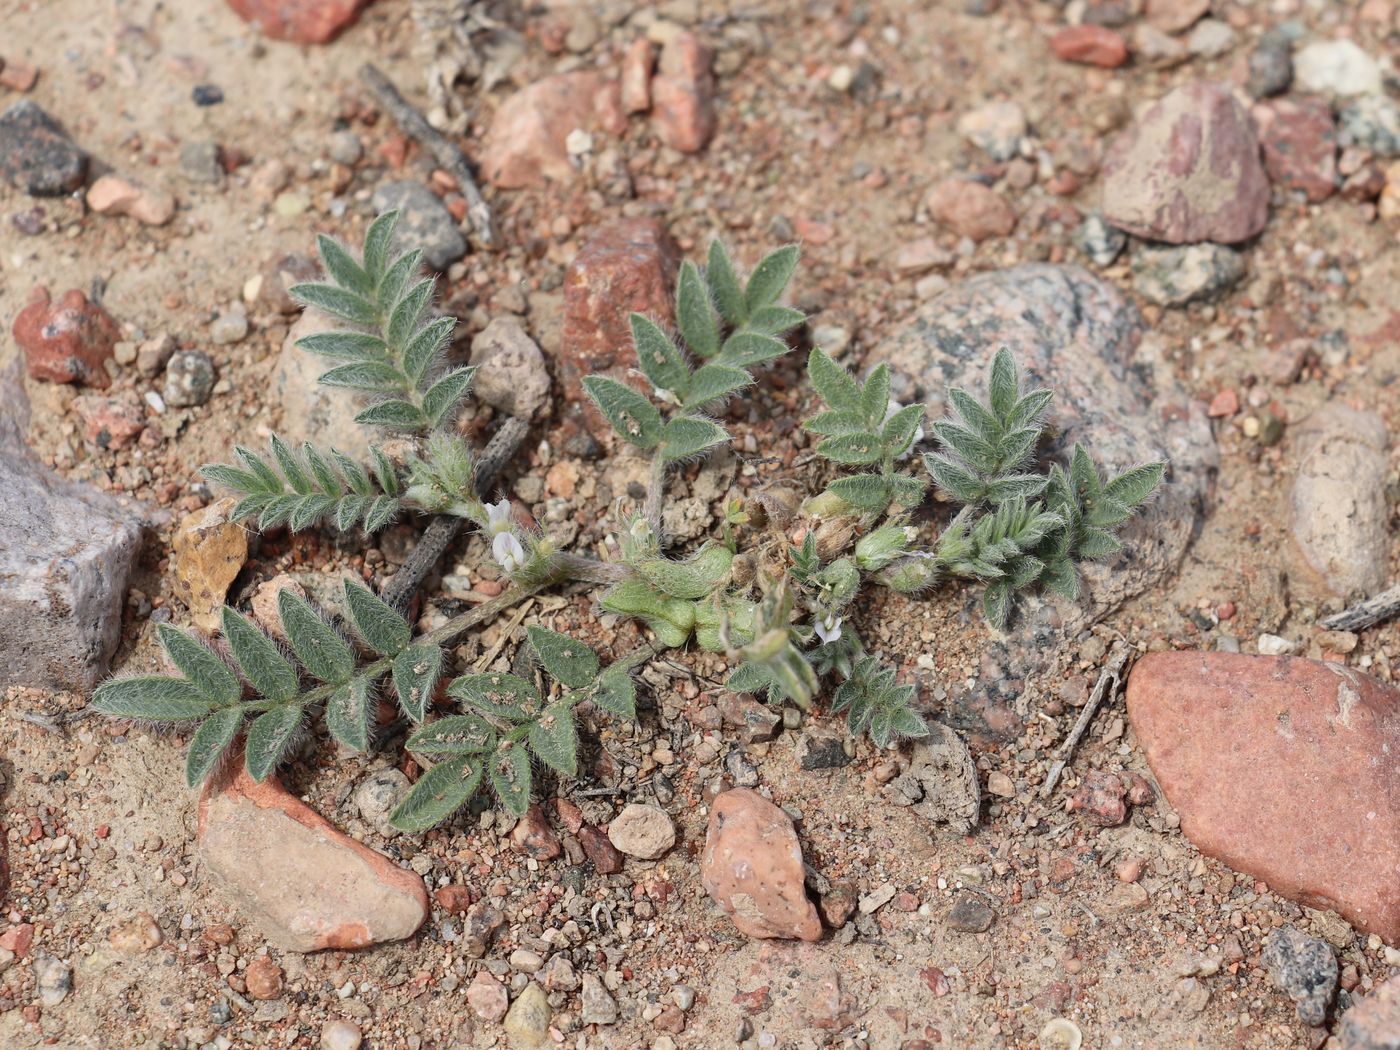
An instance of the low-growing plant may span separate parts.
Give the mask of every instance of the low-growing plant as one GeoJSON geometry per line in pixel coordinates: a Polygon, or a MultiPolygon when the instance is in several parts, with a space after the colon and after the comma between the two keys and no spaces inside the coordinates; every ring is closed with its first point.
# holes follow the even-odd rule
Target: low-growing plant
{"type": "Polygon", "coordinates": [[[234,462],[203,467],[204,476],[239,497],[232,514],[259,527],[379,529],[407,511],[433,515],[449,540],[458,521],[475,526],[510,587],[499,596],[426,632],[416,630],[392,600],[347,581],[337,617],[284,589],[277,609],[286,649],[233,607],[222,610],[222,651],[164,623],[157,637],[178,674],[119,678],[99,686],[93,705],[109,715],[159,723],[196,723],[185,766],[190,785],[200,784],[240,745],[248,774],[262,781],[285,759],[310,715],[319,711],[334,739],[359,751],[373,746],[379,696],[391,692],[413,729],[405,745],[426,769],[391,819],[400,829],[424,829],[447,818],[485,785],[511,814],[522,815],[531,801],[536,762],[566,777],[577,774],[579,705],[635,718],[633,670],[663,648],[690,646],[726,655],[729,688],[808,708],[831,682],[831,710],[882,748],[927,733],[911,684],[865,646],[852,621],[855,602],[873,585],[916,596],[949,579],[983,583],[983,609],[995,629],[1007,625],[1019,593],[1044,588],[1073,601],[1078,592],[1078,563],[1120,551],[1115,533],[1161,484],[1163,463],[1144,464],[1107,479],[1082,447],[1075,446],[1067,463],[1036,468],[1051,392],[1028,390],[1008,350],[995,355],[985,400],[959,388],[948,392],[954,414],[931,425],[935,448],[919,457],[927,410],[891,401],[889,367],[881,364],[859,380],[818,347],[807,356],[807,375],[823,407],[803,424],[833,474],[822,490],[805,497],[776,487],[727,505],[720,533],[683,558],[670,551],[662,514],[669,471],[732,440],[719,415],[726,401],[756,382],[752,370],[785,355],[804,314],[780,302],[799,259],[794,245],[771,252],[742,280],[720,242],[711,243],[704,269],[687,260],[679,270],[675,334],[640,313],[629,318],[643,390],[617,376],[588,376],[583,387],[619,439],[652,457],[645,500],[616,521],[615,561],[563,551],[540,531],[515,522],[508,501],[485,501],[486,455],[470,448],[453,426],[475,370],[444,364],[455,321],[430,316],[434,280],[420,277],[418,252],[391,252],[396,214],[390,212],[369,226],[359,260],[330,237],[319,241],[329,283],[297,285],[291,294],[348,326],[306,337],[299,345],[334,362],[319,381],[357,391],[369,400],[355,421],[394,432],[404,446],[397,456],[377,445],[366,465],[336,449],[294,448],[274,434],[266,456],[238,446],[234,462]],[[605,667],[584,643],[535,625],[526,628],[531,653],[553,686],[492,670],[450,675],[448,645],[543,588],[571,581],[604,585],[602,608],[640,620],[656,639],[605,667]],[[962,508],[926,546],[914,516],[925,504],[930,483],[962,508]]]}

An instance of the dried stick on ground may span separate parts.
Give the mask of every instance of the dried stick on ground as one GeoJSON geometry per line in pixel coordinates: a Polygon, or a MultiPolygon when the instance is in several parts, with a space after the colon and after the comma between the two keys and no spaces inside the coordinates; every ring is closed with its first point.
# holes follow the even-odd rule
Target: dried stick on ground
{"type": "MultiPolygon", "coordinates": [[[[401,611],[406,608],[414,593],[458,534],[464,523],[463,519],[452,515],[439,515],[433,519],[406,561],[383,588],[382,599],[401,611]]],[[[478,462],[476,480],[478,497],[484,499],[504,465],[512,458],[523,442],[529,426],[525,419],[513,416],[507,418],[489,441],[478,462]]]]}
{"type": "Polygon", "coordinates": [[[1400,584],[1378,594],[1323,620],[1322,625],[1325,629],[1352,631],[1360,630],[1400,614],[1400,584]]]}
{"type": "Polygon", "coordinates": [[[1048,798],[1053,791],[1061,775],[1105,697],[1114,695],[1120,687],[1122,674],[1129,657],[1129,649],[1124,646],[1116,646],[1111,652],[1089,697],[1075,725],[1059,750],[1059,754],[1050,767],[1040,796],[1048,798]]]}
{"type": "Polygon", "coordinates": [[[444,135],[432,127],[421,113],[404,99],[390,79],[373,64],[365,64],[360,71],[360,78],[378,103],[394,120],[401,129],[428,149],[442,166],[455,178],[468,204],[467,216],[480,247],[494,250],[499,244],[489,207],[481,195],[469,162],[461,150],[444,135]]]}

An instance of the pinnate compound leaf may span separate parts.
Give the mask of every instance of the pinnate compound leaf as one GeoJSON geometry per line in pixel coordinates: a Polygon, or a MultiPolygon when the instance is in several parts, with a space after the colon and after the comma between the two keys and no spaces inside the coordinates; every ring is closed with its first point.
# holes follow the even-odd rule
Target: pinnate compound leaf
{"type": "Polygon", "coordinates": [[[201,784],[219,763],[242,724],[244,712],[236,707],[228,707],[215,712],[204,721],[194,735],[189,746],[186,757],[186,782],[189,787],[194,788],[201,784]]]}
{"type": "Polygon", "coordinates": [[[354,655],[348,643],[328,625],[306,599],[297,594],[290,588],[283,588],[277,595],[279,616],[289,643],[303,666],[317,679],[329,683],[345,681],[354,673],[354,655]]]}
{"type": "Polygon", "coordinates": [[[212,704],[187,679],[162,676],[142,676],[108,680],[97,688],[92,702],[95,709],[108,716],[154,722],[175,722],[202,718],[211,711],[212,704]]]}
{"type": "Polygon", "coordinates": [[[441,671],[443,659],[443,651],[439,646],[419,644],[405,649],[394,658],[392,676],[401,707],[414,722],[423,722],[441,671]]]}
{"type": "Polygon", "coordinates": [[[237,676],[212,650],[186,633],[168,624],[161,624],[158,629],[158,638],[166,653],[192,686],[210,703],[221,706],[235,704],[241,699],[242,686],[237,676]]]}
{"type": "Polygon", "coordinates": [[[403,616],[367,588],[347,579],[344,588],[346,602],[351,619],[356,629],[368,645],[381,656],[393,656],[408,646],[412,640],[412,629],[403,616]]]}
{"type": "Polygon", "coordinates": [[[529,626],[527,632],[530,643],[545,670],[562,684],[574,689],[584,688],[597,676],[599,665],[597,654],[587,645],[566,635],[538,626],[529,626]]]}
{"type": "Polygon", "coordinates": [[[245,747],[245,764],[248,772],[257,783],[262,783],[283,759],[287,753],[302,722],[302,708],[298,705],[289,703],[272,709],[264,713],[252,722],[247,731],[245,747]]]}
{"type": "Polygon", "coordinates": [[[470,799],[481,783],[484,766],[482,758],[470,756],[462,756],[438,764],[421,776],[390,817],[390,825],[402,831],[411,832],[427,830],[443,822],[470,799]]]}
{"type": "Polygon", "coordinates": [[[298,693],[298,677],[296,671],[271,639],[249,620],[229,606],[224,606],[222,612],[223,634],[237,663],[245,678],[261,696],[280,702],[291,700],[298,693]]]}

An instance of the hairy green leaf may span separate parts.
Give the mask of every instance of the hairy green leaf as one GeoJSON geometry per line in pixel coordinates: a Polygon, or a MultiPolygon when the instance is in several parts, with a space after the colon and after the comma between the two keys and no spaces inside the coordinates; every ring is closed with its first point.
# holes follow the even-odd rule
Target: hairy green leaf
{"type": "Polygon", "coordinates": [[[730,335],[724,343],[717,362],[730,366],[743,368],[755,366],[777,358],[787,353],[789,348],[784,342],[770,335],[742,328],[730,335]]]}
{"type": "Polygon", "coordinates": [[[469,702],[487,714],[519,723],[528,720],[539,710],[541,699],[538,690],[529,682],[515,675],[502,672],[491,672],[483,674],[467,674],[454,679],[447,687],[448,696],[469,702]]]}
{"type": "Polygon", "coordinates": [[[859,432],[825,438],[816,447],[817,454],[836,463],[846,465],[868,465],[878,463],[884,455],[884,446],[878,433],[859,432]]]}
{"type": "Polygon", "coordinates": [[[464,714],[440,718],[418,728],[405,743],[405,749],[412,753],[426,755],[447,755],[478,754],[495,749],[497,736],[495,729],[484,719],[474,714],[464,714]]]}
{"type": "Polygon", "coordinates": [[[557,772],[570,776],[576,775],[578,738],[573,711],[569,702],[565,700],[554,704],[544,710],[529,731],[530,748],[538,758],[557,772]]]}
{"type": "Polygon", "coordinates": [[[383,275],[388,261],[390,248],[399,213],[394,209],[382,214],[371,223],[366,232],[363,249],[364,268],[368,274],[377,284],[383,275]]]}
{"type": "MultiPolygon", "coordinates": [[[[244,676],[260,695],[279,702],[289,701],[298,694],[298,676],[291,664],[282,654],[275,643],[258,627],[240,613],[228,606],[222,608],[222,630],[233,656],[244,676]]],[[[281,594],[290,593],[284,589],[281,594]]]]}
{"type": "Polygon", "coordinates": [[[318,382],[326,386],[348,388],[371,392],[390,392],[404,390],[404,376],[394,366],[378,361],[358,361],[337,366],[319,374],[318,382]]]}
{"type": "Polygon", "coordinates": [[[403,349],[402,366],[405,373],[414,384],[419,383],[448,344],[457,321],[455,317],[445,316],[428,323],[409,340],[403,349]]]}
{"type": "Polygon", "coordinates": [[[432,385],[423,395],[422,410],[429,423],[434,426],[440,426],[449,421],[448,416],[466,394],[477,370],[476,366],[456,368],[450,371],[432,385]]]}
{"type": "Polygon", "coordinates": [[[727,251],[719,239],[711,240],[708,253],[705,277],[715,304],[721,316],[732,326],[738,327],[746,321],[748,313],[744,294],[727,251]]]}
{"type": "Polygon", "coordinates": [[[222,758],[242,724],[243,712],[235,707],[230,707],[215,712],[203,722],[192,738],[186,757],[186,783],[192,789],[203,783],[222,758]]]}
{"type": "Polygon", "coordinates": [[[108,716],[154,722],[176,722],[201,718],[210,713],[213,705],[187,679],[162,676],[143,676],[107,680],[96,689],[92,702],[94,709],[108,716]]]}
{"type": "Polygon", "coordinates": [[[412,832],[426,830],[443,822],[470,799],[481,783],[485,763],[481,758],[466,755],[439,763],[421,776],[390,817],[390,825],[402,831],[412,832]]]}
{"type": "Polygon", "coordinates": [[[828,487],[830,491],[854,507],[864,510],[875,512],[885,509],[892,499],[891,485],[885,478],[870,474],[858,474],[835,479],[828,487]]]}
{"type": "Polygon", "coordinates": [[[662,420],[659,412],[646,397],[625,384],[611,378],[593,375],[585,377],[582,382],[586,392],[618,435],[633,445],[645,449],[654,448],[661,440],[662,420]]]}
{"type": "Polygon", "coordinates": [[[768,253],[755,268],[749,278],[745,293],[745,304],[750,317],[758,310],[776,303],[786,287],[795,269],[799,256],[799,247],[794,243],[768,253]]]}
{"type": "Polygon", "coordinates": [[[702,359],[714,356],[719,350],[719,329],[708,289],[697,267],[687,259],[681,265],[678,283],[676,310],[678,328],[690,351],[702,359]]]}
{"type": "Polygon", "coordinates": [[[411,403],[400,399],[390,399],[379,402],[364,409],[355,416],[355,422],[362,425],[382,427],[388,429],[416,430],[422,428],[427,422],[422,412],[411,403]]]}
{"type": "Polygon", "coordinates": [[[654,387],[675,393],[679,397],[684,397],[687,391],[690,371],[680,350],[657,324],[642,314],[634,312],[628,317],[640,369],[654,387]]]}
{"type": "Polygon", "coordinates": [[[247,730],[245,746],[245,765],[250,776],[258,783],[263,783],[286,755],[301,724],[303,711],[298,704],[285,704],[265,712],[253,721],[247,730]]]}
{"type": "Polygon", "coordinates": [[[499,749],[495,755],[491,757],[489,769],[491,786],[506,811],[517,818],[523,817],[530,804],[532,772],[529,754],[524,746],[517,745],[512,747],[499,749]]]}
{"type": "Polygon", "coordinates": [[[353,581],[346,580],[344,586],[346,604],[353,624],[363,639],[374,651],[383,656],[393,656],[408,646],[412,640],[412,628],[400,613],[367,588],[353,581]]]}
{"type": "Polygon", "coordinates": [[[238,703],[242,695],[242,686],[238,678],[218,656],[206,646],[189,635],[168,624],[160,624],[157,631],[160,643],[171,660],[196,690],[211,703],[222,706],[238,703]]]}
{"type": "Polygon", "coordinates": [[[689,409],[699,409],[713,402],[726,399],[735,392],[753,383],[753,377],[746,370],[712,363],[703,365],[692,376],[683,406],[689,409]]]}
{"type": "Polygon", "coordinates": [[[299,339],[295,346],[320,356],[347,361],[383,361],[386,357],[386,346],[382,338],[375,334],[343,330],[314,333],[299,339]]]}
{"type": "Polygon", "coordinates": [[[815,347],[809,352],[808,365],[808,374],[813,387],[826,405],[835,410],[854,414],[861,412],[861,389],[854,377],[838,364],[832,357],[819,347],[815,347]]]}
{"type": "Polygon", "coordinates": [[[319,253],[326,270],[336,283],[343,288],[367,299],[372,299],[375,293],[375,283],[356,260],[351,256],[339,242],[329,236],[322,234],[317,237],[319,253]]]}
{"type": "Polygon", "coordinates": [[[303,283],[292,286],[288,291],[289,295],[304,306],[315,308],[333,317],[353,324],[369,326],[376,323],[377,318],[374,304],[363,296],[334,285],[317,283],[303,283]]]}
{"type": "Polygon", "coordinates": [[[436,645],[418,644],[405,649],[394,658],[392,673],[395,687],[401,707],[414,722],[422,722],[430,705],[436,684],[441,672],[443,659],[442,649],[436,645]]]}
{"type": "Polygon", "coordinates": [[[315,677],[323,682],[332,683],[345,681],[354,673],[355,661],[350,645],[327,624],[309,602],[289,588],[282,588],[277,595],[279,616],[288,641],[303,666],[315,677]]]}
{"type": "Polygon", "coordinates": [[[359,751],[368,750],[371,733],[373,706],[373,699],[368,678],[360,674],[334,691],[326,702],[325,714],[327,726],[333,737],[346,746],[359,751]]]}
{"type": "Polygon", "coordinates": [[[724,427],[707,417],[695,415],[680,415],[671,419],[664,427],[660,452],[668,463],[690,458],[729,440],[730,435],[724,427]]]}
{"type": "Polygon", "coordinates": [[[636,685],[624,669],[605,671],[596,679],[588,697],[595,706],[617,716],[629,719],[635,719],[636,685]]]}
{"type": "Polygon", "coordinates": [[[527,634],[531,645],[545,670],[558,681],[571,688],[579,689],[591,682],[598,673],[599,663],[596,653],[587,645],[570,637],[536,625],[527,627],[527,634]]]}

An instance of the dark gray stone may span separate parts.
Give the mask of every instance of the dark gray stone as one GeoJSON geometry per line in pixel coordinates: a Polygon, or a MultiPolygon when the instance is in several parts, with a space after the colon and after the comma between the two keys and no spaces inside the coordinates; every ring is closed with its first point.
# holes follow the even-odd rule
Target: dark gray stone
{"type": "Polygon", "coordinates": [[[808,771],[840,768],[851,763],[851,757],[846,752],[840,737],[814,733],[804,733],[796,743],[795,752],[801,768],[808,771]]]}
{"type": "Polygon", "coordinates": [[[1106,267],[1112,264],[1122,252],[1127,243],[1127,235],[1111,225],[1097,212],[1085,216],[1076,234],[1076,244],[1086,257],[1098,267],[1106,267]]]}
{"type": "Polygon", "coordinates": [[[26,99],[15,103],[0,114],[0,173],[15,186],[33,196],[60,196],[82,187],[87,172],[88,155],[74,144],[58,124],[34,102],[26,99]]]}
{"type": "Polygon", "coordinates": [[[38,462],[23,441],[29,415],[27,401],[20,381],[0,376],[0,538],[0,675],[0,684],[87,692],[108,673],[108,662],[119,641],[126,585],[141,545],[142,522],[138,513],[92,487],[62,480],[38,462]]]}
{"type": "Polygon", "coordinates": [[[978,895],[964,891],[956,900],[947,917],[947,923],[950,929],[965,933],[982,933],[989,929],[993,921],[994,915],[990,907],[978,895]]]}
{"type": "Polygon", "coordinates": [[[991,361],[999,347],[1009,347],[1034,384],[1056,392],[1047,414],[1050,432],[1041,456],[1063,462],[1076,441],[1084,443],[1095,460],[1112,471],[1150,460],[1167,460],[1170,471],[1157,499],[1120,532],[1125,551],[1113,559],[1084,566],[1081,598],[1075,605],[1055,599],[1022,598],[1007,634],[992,636],[979,615],[980,587],[966,587],[957,619],[971,631],[988,631],[975,683],[945,681],[931,672],[915,672],[926,684],[920,695],[945,696],[953,725],[998,739],[1014,737],[1028,708],[1022,698],[1028,678],[1040,673],[1081,630],[1176,569],[1205,511],[1219,458],[1203,408],[1182,389],[1154,339],[1146,338],[1140,313],[1117,289],[1077,266],[1031,264],[977,276],[927,301],[895,336],[874,348],[866,363],[888,362],[895,373],[892,395],[900,402],[925,401],[933,419],[942,415],[946,388],[957,384],[982,395],[991,361]]]}
{"type": "Polygon", "coordinates": [[[1282,94],[1290,87],[1293,77],[1292,51],[1293,39],[1290,33],[1276,29],[1263,35],[1248,61],[1247,91],[1253,98],[1266,98],[1282,94]]]}
{"type": "Polygon", "coordinates": [[[1261,959],[1275,985],[1286,993],[1295,1004],[1298,1018],[1306,1024],[1316,1027],[1325,1024],[1327,1010],[1336,991],[1339,974],[1337,961],[1332,948],[1324,940],[1307,936],[1292,926],[1284,926],[1272,932],[1266,940],[1261,959]]]}
{"type": "Polygon", "coordinates": [[[1340,145],[1367,149],[1377,156],[1387,158],[1400,157],[1400,104],[1385,96],[1369,95],[1349,100],[1340,110],[1338,116],[1340,145]]]}
{"type": "Polygon", "coordinates": [[[200,350],[187,350],[174,353],[167,364],[162,395],[167,404],[174,407],[194,407],[204,404],[209,398],[216,380],[214,366],[208,354],[200,350]]]}
{"type": "Polygon", "coordinates": [[[378,214],[391,209],[400,210],[395,235],[395,250],[422,249],[424,263],[429,269],[441,272],[466,254],[467,244],[446,206],[430,191],[419,182],[404,180],[381,185],[374,193],[371,204],[378,214]]]}

